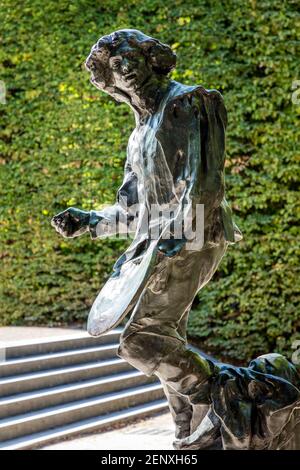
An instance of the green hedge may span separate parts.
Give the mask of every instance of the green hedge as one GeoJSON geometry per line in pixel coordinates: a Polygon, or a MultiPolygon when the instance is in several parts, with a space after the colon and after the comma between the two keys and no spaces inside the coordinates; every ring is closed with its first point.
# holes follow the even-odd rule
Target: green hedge
{"type": "Polygon", "coordinates": [[[109,274],[113,263],[129,241],[115,240],[91,241],[88,236],[71,240],[61,239],[50,226],[51,216],[71,205],[86,209],[97,208],[102,203],[113,203],[122,177],[127,141],[135,120],[126,105],[116,105],[111,98],[92,87],[82,64],[92,44],[102,35],[121,28],[137,28],[170,44],[178,55],[178,67],[171,77],[188,84],[199,84],[222,91],[228,108],[229,122],[227,141],[227,193],[245,240],[229,249],[215,278],[202,292],[190,318],[189,334],[199,339],[207,351],[244,360],[262,352],[285,351],[290,358],[292,340],[296,338],[299,325],[298,293],[297,289],[299,250],[297,223],[299,211],[297,144],[299,140],[299,106],[291,104],[292,81],[299,78],[299,5],[298,1],[270,0],[253,1],[156,0],[130,1],[112,0],[48,0],[26,0],[19,2],[3,0],[0,12],[0,77],[7,85],[7,104],[0,104],[1,266],[1,302],[0,321],[2,325],[68,325],[85,322],[90,305],[109,274]]]}

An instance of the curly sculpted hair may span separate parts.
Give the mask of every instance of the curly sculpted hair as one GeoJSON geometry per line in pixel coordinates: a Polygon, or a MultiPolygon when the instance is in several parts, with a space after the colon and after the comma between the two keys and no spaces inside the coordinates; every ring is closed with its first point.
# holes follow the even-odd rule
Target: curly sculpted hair
{"type": "Polygon", "coordinates": [[[97,83],[104,91],[110,84],[111,71],[108,65],[108,61],[111,55],[122,43],[126,42],[131,46],[136,48],[145,56],[147,61],[151,65],[153,72],[159,75],[168,75],[172,69],[176,66],[176,55],[168,45],[162,43],[158,40],[146,35],[139,30],[129,29],[125,29],[116,31],[108,35],[101,37],[96,44],[92,47],[91,52],[86,61],[86,66],[87,70],[97,73],[97,83]]]}

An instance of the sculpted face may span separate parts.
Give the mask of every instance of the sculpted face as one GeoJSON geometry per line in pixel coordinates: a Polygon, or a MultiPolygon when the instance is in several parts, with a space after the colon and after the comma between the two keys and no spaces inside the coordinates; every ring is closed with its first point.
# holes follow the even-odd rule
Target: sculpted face
{"type": "MultiPolygon", "coordinates": [[[[141,87],[150,77],[153,73],[151,65],[148,62],[145,56],[139,48],[129,45],[125,39],[119,47],[112,52],[107,60],[106,65],[109,69],[110,73],[109,81],[109,85],[117,88],[130,95],[131,90],[133,92],[141,87]]],[[[86,66],[91,73],[91,82],[98,88],[102,88],[102,73],[103,64],[101,64],[97,55],[97,49],[94,45],[94,47],[86,62],[86,66]]]]}
{"type": "Polygon", "coordinates": [[[149,79],[152,74],[152,69],[144,55],[142,54],[140,49],[130,46],[126,43],[120,47],[113,53],[109,59],[109,66],[111,70],[113,82],[116,87],[128,93],[137,89],[145,83],[149,79]]]}

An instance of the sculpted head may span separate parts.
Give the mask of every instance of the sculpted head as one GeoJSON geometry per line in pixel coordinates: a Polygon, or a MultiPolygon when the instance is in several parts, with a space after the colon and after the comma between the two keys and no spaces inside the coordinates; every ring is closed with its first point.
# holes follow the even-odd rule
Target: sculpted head
{"type": "Polygon", "coordinates": [[[86,69],[91,72],[91,82],[98,88],[108,93],[119,101],[123,101],[125,96],[130,96],[150,80],[166,76],[176,66],[176,55],[169,46],[162,43],[156,39],[152,38],[137,30],[129,29],[126,29],[117,31],[105,36],[101,37],[93,47],[86,61],[86,69]]]}

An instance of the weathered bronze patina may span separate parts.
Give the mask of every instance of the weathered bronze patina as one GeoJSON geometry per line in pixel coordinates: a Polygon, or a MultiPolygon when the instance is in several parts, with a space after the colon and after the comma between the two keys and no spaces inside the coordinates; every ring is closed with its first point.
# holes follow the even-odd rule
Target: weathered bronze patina
{"type": "MultiPolygon", "coordinates": [[[[221,94],[215,90],[207,90],[200,86],[188,86],[169,79],[168,74],[176,65],[176,56],[169,46],[136,30],[121,30],[103,37],[94,45],[86,62],[93,84],[120,102],[126,102],[135,114],[136,126],[129,140],[124,178],[114,205],[99,211],[86,212],[75,208],[70,208],[54,217],[51,224],[65,237],[76,237],[88,231],[92,238],[104,237],[127,230],[135,235],[129,247],[116,263],[112,274],[95,301],[89,316],[88,331],[93,335],[99,335],[115,326],[130,312],[130,318],[122,334],[118,354],[147,375],[156,374],[163,384],[176,427],[175,448],[274,449],[295,447],[295,430],[299,421],[299,377],[294,366],[278,354],[263,355],[244,368],[214,362],[188,349],[186,342],[186,327],[190,308],[198,291],[207,284],[216,270],[228,246],[241,239],[241,233],[233,221],[225,196],[224,178],[226,111],[221,94]],[[188,207],[193,209],[198,205],[204,205],[203,240],[202,245],[188,245],[187,237],[177,237],[172,228],[188,207]],[[169,219],[153,218],[147,226],[141,222],[155,204],[162,210],[171,206],[175,209],[169,219]],[[150,228],[158,228],[159,237],[152,238],[150,228]]],[[[189,223],[194,224],[194,215],[189,223]]]]}

